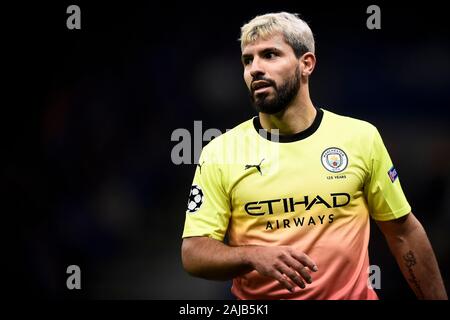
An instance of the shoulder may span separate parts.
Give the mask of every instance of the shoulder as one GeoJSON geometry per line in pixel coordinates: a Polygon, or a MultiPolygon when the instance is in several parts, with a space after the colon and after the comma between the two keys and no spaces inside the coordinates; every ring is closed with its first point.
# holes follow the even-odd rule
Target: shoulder
{"type": "Polygon", "coordinates": [[[217,137],[216,137],[205,145],[202,150],[202,153],[207,154],[213,154],[220,155],[228,150],[231,150],[231,147],[234,146],[245,137],[254,134],[253,118],[241,123],[231,129],[227,129],[226,132],[217,137]]]}
{"type": "Polygon", "coordinates": [[[347,132],[352,135],[365,135],[367,138],[367,135],[373,137],[378,131],[376,127],[370,122],[352,117],[342,115],[323,109],[324,113],[324,125],[327,129],[332,130],[338,132],[347,132]]]}

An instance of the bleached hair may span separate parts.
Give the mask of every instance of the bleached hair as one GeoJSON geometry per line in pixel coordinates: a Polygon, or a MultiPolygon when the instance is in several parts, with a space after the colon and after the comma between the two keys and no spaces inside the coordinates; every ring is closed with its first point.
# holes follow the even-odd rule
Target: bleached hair
{"type": "Polygon", "coordinates": [[[298,58],[306,52],[315,52],[315,48],[314,37],[310,28],[306,22],[299,18],[298,14],[294,14],[286,12],[280,12],[278,13],[270,13],[257,16],[241,27],[241,35],[239,39],[241,43],[241,50],[243,50],[245,46],[259,39],[266,39],[275,34],[280,33],[284,36],[284,40],[293,48],[295,54],[298,58]]]}

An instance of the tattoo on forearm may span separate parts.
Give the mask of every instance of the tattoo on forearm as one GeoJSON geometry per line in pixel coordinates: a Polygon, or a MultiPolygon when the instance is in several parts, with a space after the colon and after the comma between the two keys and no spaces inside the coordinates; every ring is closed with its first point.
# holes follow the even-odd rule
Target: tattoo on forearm
{"type": "Polygon", "coordinates": [[[407,280],[411,282],[414,286],[416,289],[417,296],[419,299],[423,299],[424,297],[423,291],[422,291],[419,280],[416,277],[413,268],[413,266],[417,264],[417,262],[414,253],[410,249],[403,257],[404,260],[410,276],[407,280]]]}

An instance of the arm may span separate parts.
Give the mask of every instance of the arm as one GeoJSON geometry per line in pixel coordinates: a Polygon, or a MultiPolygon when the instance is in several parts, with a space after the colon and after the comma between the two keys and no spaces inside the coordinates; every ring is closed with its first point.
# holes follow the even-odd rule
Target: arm
{"type": "Polygon", "coordinates": [[[411,288],[419,299],[440,299],[447,300],[448,298],[434,253],[425,231],[421,224],[411,212],[408,215],[392,221],[377,221],[378,225],[385,237],[389,247],[397,262],[404,276],[411,288]]]}
{"type": "Polygon", "coordinates": [[[271,247],[251,246],[231,247],[217,240],[206,237],[193,237],[183,239],[182,250],[182,258],[184,269],[192,275],[212,280],[228,280],[256,269],[262,275],[274,278],[290,291],[294,291],[295,284],[302,288],[306,287],[304,281],[311,283],[312,279],[306,267],[314,271],[317,271],[315,264],[306,254],[297,252],[289,246],[271,247]]]}

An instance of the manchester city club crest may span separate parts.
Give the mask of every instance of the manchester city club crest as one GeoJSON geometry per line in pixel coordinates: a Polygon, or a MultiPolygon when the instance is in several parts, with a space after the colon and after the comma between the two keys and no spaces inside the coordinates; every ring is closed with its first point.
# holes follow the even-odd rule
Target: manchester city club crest
{"type": "Polygon", "coordinates": [[[322,153],[321,158],[322,165],[329,171],[334,173],[338,173],[344,171],[348,164],[348,159],[346,154],[343,150],[338,148],[332,147],[333,148],[328,148],[322,153]]]}

